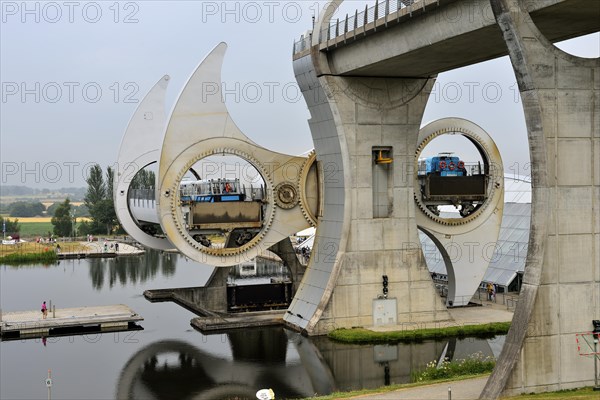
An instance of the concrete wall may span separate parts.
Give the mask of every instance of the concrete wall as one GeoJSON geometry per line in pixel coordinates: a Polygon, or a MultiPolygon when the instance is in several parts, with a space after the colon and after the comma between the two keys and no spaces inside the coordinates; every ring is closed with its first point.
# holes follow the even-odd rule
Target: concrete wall
{"type": "MultiPolygon", "coordinates": [[[[311,113],[310,125],[318,160],[323,170],[324,180],[324,206],[310,262],[300,287],[285,317],[288,323],[311,334],[323,334],[335,328],[373,325],[373,300],[382,294],[382,274],[389,277],[389,297],[397,299],[397,323],[412,323],[446,320],[450,317],[435,290],[423,258],[418,237],[413,198],[413,175],[414,157],[421,118],[434,79],[350,78],[329,76],[318,70],[319,62],[307,55],[294,61],[296,76],[311,113]],[[375,218],[373,202],[379,198],[373,187],[375,151],[379,147],[389,148],[394,161],[389,166],[389,212],[387,217],[375,218]]],[[[321,68],[327,68],[325,60],[321,68]]]]}
{"type": "Polygon", "coordinates": [[[540,32],[517,0],[491,0],[497,21],[503,31],[523,101],[529,138],[532,167],[532,215],[529,247],[520,299],[506,343],[495,370],[482,394],[482,398],[496,398],[501,394],[548,391],[593,385],[593,359],[579,356],[575,340],[576,332],[592,331],[592,320],[600,318],[600,139],[600,59],[582,59],[569,55],[554,47],[540,32]]]}

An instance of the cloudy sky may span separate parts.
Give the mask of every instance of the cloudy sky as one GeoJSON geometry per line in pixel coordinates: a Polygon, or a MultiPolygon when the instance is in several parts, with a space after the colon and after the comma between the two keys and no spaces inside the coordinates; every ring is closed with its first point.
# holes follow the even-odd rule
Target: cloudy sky
{"type": "MultiPolygon", "coordinates": [[[[39,2],[1,1],[2,16],[0,38],[0,79],[2,83],[0,126],[1,183],[53,188],[84,185],[85,167],[97,162],[104,167],[115,162],[123,133],[137,104],[163,74],[171,75],[166,108],[171,108],[186,80],[205,55],[222,40],[230,46],[224,62],[223,79],[228,94],[226,101],[231,114],[241,130],[261,145],[280,152],[299,154],[313,147],[307,121],[309,115],[304,100],[297,92],[291,58],[293,42],[311,26],[311,16],[324,5],[324,1],[244,1],[153,1],[39,2]]],[[[527,174],[528,154],[524,120],[513,73],[507,57],[440,74],[426,111],[424,122],[452,115],[471,119],[492,134],[502,153],[506,170],[527,174]]],[[[569,52],[588,57],[598,57],[600,45],[598,33],[563,45],[569,52]]],[[[365,8],[366,1],[348,1],[339,14],[365,8]]]]}

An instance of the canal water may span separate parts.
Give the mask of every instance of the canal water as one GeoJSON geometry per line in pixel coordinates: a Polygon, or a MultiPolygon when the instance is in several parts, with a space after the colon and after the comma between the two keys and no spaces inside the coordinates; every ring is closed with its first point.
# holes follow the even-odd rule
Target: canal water
{"type": "Polygon", "coordinates": [[[4,312],[39,309],[43,300],[50,300],[58,307],[67,307],[126,304],[146,319],[140,323],[144,330],[124,332],[5,341],[0,343],[0,399],[45,399],[49,395],[45,381],[49,368],[52,374],[52,399],[195,399],[255,398],[256,391],[262,388],[273,388],[278,398],[298,398],[344,390],[379,387],[388,384],[409,382],[413,371],[423,368],[429,362],[446,358],[459,359],[480,351],[485,356],[498,355],[504,339],[500,337],[490,340],[475,339],[428,341],[419,344],[379,346],[337,344],[323,337],[307,338],[283,328],[246,329],[206,336],[190,327],[189,321],[196,315],[172,302],[150,303],[141,294],[147,289],[199,286],[204,285],[212,271],[210,267],[192,262],[179,255],[148,252],[144,256],[62,261],[57,265],[0,266],[0,306],[4,312]]]}

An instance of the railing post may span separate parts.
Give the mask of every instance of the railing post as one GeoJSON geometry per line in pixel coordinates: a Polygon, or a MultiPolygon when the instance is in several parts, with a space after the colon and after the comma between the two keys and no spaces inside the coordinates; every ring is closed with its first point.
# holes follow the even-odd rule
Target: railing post
{"type": "Polygon", "coordinates": [[[356,8],[355,12],[354,23],[354,28],[353,30],[354,34],[354,38],[356,38],[357,22],[358,12],[356,8]]]}
{"type": "Polygon", "coordinates": [[[368,21],[368,7],[369,6],[365,5],[364,18],[363,31],[363,35],[367,36],[366,35],[366,28],[368,21]]]}
{"type": "Polygon", "coordinates": [[[339,18],[337,18],[336,23],[335,37],[337,38],[339,35],[339,18]]]}
{"type": "Polygon", "coordinates": [[[379,0],[376,0],[374,12],[374,22],[378,19],[379,15],[379,0]]]}
{"type": "Polygon", "coordinates": [[[348,14],[346,14],[346,17],[344,25],[344,42],[346,42],[347,35],[348,29],[348,14]]]}
{"type": "Polygon", "coordinates": [[[387,27],[388,22],[389,8],[389,0],[386,0],[385,7],[385,26],[387,27]]]}

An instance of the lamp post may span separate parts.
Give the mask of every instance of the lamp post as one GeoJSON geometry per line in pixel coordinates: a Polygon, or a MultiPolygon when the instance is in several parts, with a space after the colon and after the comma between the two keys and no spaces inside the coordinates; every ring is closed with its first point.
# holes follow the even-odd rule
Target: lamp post
{"type": "Polygon", "coordinates": [[[71,231],[72,241],[75,241],[76,229],[76,225],[75,210],[71,210],[71,231]]]}

